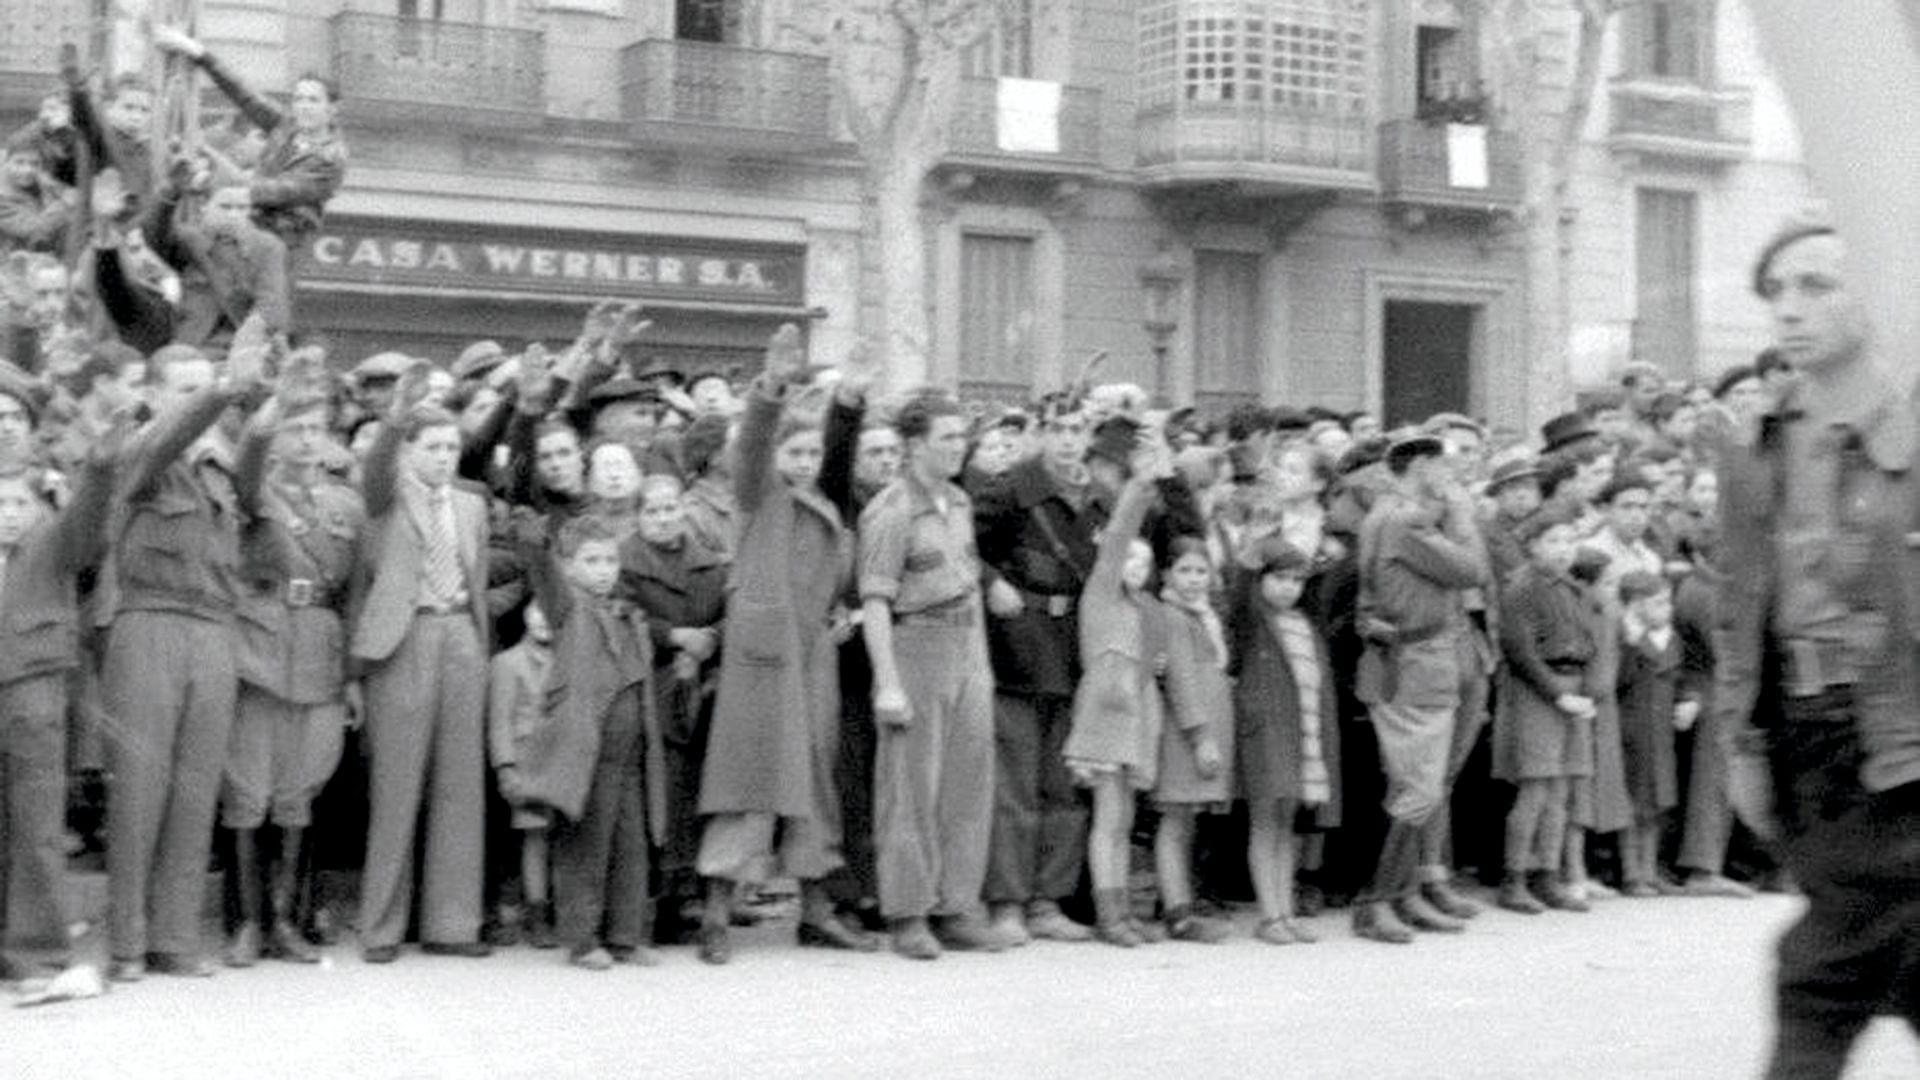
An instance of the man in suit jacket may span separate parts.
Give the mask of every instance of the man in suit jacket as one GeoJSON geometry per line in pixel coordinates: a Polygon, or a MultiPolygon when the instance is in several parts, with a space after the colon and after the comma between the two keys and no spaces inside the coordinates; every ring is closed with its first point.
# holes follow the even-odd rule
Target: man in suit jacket
{"type": "Polygon", "coordinates": [[[415,404],[424,387],[424,364],[408,374],[393,412],[365,462],[364,493],[368,523],[352,590],[350,660],[364,675],[371,776],[371,814],[360,918],[360,937],[367,962],[394,961],[412,911],[416,830],[423,826],[420,931],[425,952],[480,957],[489,951],[480,941],[485,777],[483,716],[486,682],[487,508],[484,496],[454,484],[460,439],[455,417],[440,409],[415,404]]]}

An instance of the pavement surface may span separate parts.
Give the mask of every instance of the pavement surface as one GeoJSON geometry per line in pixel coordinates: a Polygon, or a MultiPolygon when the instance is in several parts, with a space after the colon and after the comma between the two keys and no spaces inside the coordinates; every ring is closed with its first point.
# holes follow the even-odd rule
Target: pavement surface
{"type": "MultiPolygon", "coordinates": [[[[662,966],[590,973],[565,966],[561,954],[514,947],[482,961],[405,955],[393,966],[366,966],[349,945],[331,949],[322,968],[271,963],[201,981],[154,977],[89,1001],[0,1011],[0,1078],[182,1077],[555,1078],[586,1077],[803,1078],[1144,1077],[1185,1080],[1219,1077],[1708,1080],[1757,1077],[1770,1035],[1768,983],[1772,941],[1800,908],[1790,897],[1603,901],[1589,915],[1485,913],[1466,934],[1395,947],[1353,940],[1338,913],[1311,920],[1324,941],[1276,948],[1241,937],[1221,945],[1161,944],[1129,951],[1101,945],[1038,944],[997,956],[950,954],[933,963],[796,949],[789,922],[740,931],[735,963],[719,970],[701,965],[688,949],[666,949],[662,966]]],[[[1856,1050],[1849,1080],[1909,1080],[1920,1075],[1920,1046],[1906,1027],[1881,1020],[1856,1050]]]]}

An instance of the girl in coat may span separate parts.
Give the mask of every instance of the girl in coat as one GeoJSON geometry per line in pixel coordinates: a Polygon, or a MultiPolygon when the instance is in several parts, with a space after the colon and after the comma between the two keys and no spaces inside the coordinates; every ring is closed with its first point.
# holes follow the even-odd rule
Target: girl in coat
{"type": "Polygon", "coordinates": [[[1493,776],[1517,785],[1517,795],[1506,821],[1505,878],[1498,896],[1499,906],[1521,914],[1539,914],[1547,907],[1580,910],[1556,881],[1567,829],[1569,777],[1590,775],[1594,701],[1585,692],[1586,672],[1596,653],[1584,590],[1569,575],[1576,554],[1576,522],[1564,507],[1547,507],[1521,523],[1515,536],[1527,550],[1529,562],[1515,571],[1500,595],[1501,642],[1505,663],[1500,670],[1493,735],[1493,776]]]}
{"type": "Polygon", "coordinates": [[[1303,843],[1300,828],[1325,829],[1339,824],[1339,728],[1330,663],[1323,637],[1298,606],[1311,565],[1310,558],[1276,534],[1257,541],[1244,556],[1252,569],[1238,576],[1232,652],[1235,662],[1236,751],[1240,784],[1249,809],[1249,865],[1261,917],[1255,937],[1271,944],[1312,943],[1318,939],[1296,917],[1294,905],[1295,877],[1303,843]]]}
{"type": "Polygon", "coordinates": [[[739,527],[709,742],[703,765],[699,810],[707,818],[697,858],[698,872],[709,881],[700,935],[700,958],[719,965],[732,957],[727,933],[737,884],[759,885],[774,875],[797,878],[802,888],[801,944],[871,952],[878,944],[839,922],[822,881],[841,865],[841,802],[834,779],[839,750],[840,693],[834,625],[852,568],[852,541],[837,509],[816,487],[826,463],[819,421],[784,408],[805,380],[798,328],[786,324],[774,336],[739,429],[733,473],[739,527]]]}
{"type": "Polygon", "coordinates": [[[1227,670],[1230,659],[1223,621],[1214,608],[1210,595],[1215,572],[1206,541],[1189,535],[1172,541],[1160,599],[1167,613],[1167,663],[1164,684],[1168,722],[1163,725],[1155,800],[1160,816],[1155,836],[1155,859],[1164,919],[1170,938],[1209,943],[1225,940],[1227,927],[1193,915],[1192,852],[1196,819],[1200,813],[1225,812],[1232,798],[1233,698],[1227,670]]]}
{"type": "Polygon", "coordinates": [[[1096,937],[1112,945],[1134,948],[1147,940],[1146,928],[1131,916],[1127,885],[1135,793],[1156,786],[1163,706],[1157,678],[1166,665],[1167,615],[1147,588],[1153,565],[1152,546],[1139,535],[1154,497],[1154,481],[1172,474],[1171,457],[1161,447],[1138,450],[1113,514],[1100,536],[1095,564],[1081,595],[1079,628],[1083,673],[1074,698],[1071,726],[1062,754],[1077,783],[1093,792],[1093,818],[1088,840],[1088,861],[1097,910],[1096,937]]]}
{"type": "Polygon", "coordinates": [[[1623,894],[1637,898],[1680,893],[1679,888],[1663,879],[1657,868],[1663,818],[1678,802],[1675,731],[1691,727],[1699,712],[1699,701],[1680,699],[1681,645],[1674,624],[1672,591],[1663,577],[1636,571],[1621,578],[1620,659],[1617,682],[1624,771],[1634,821],[1622,837],[1623,894]]]}

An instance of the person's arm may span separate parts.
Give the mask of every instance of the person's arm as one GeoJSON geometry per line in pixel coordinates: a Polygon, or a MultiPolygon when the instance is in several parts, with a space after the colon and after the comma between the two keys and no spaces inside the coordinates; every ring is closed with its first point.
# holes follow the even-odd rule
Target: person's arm
{"type": "Polygon", "coordinates": [[[515,403],[511,397],[503,396],[462,446],[457,473],[462,478],[489,484],[494,452],[516,415],[515,403]]]}
{"type": "Polygon", "coordinates": [[[185,270],[193,263],[194,257],[185,240],[184,232],[177,223],[177,211],[181,197],[180,187],[170,183],[162,186],[142,215],[140,227],[148,248],[176,270],[185,270]]]}
{"type": "Polygon", "coordinates": [[[551,550],[523,544],[517,553],[523,564],[531,599],[539,604],[546,617],[556,640],[573,615],[573,599],[570,586],[560,573],[551,550]]]}
{"type": "Polygon", "coordinates": [[[855,461],[866,408],[864,396],[848,400],[846,395],[835,393],[828,409],[823,430],[823,458],[818,480],[819,491],[840,511],[843,521],[852,522],[856,516],[854,485],[855,461]]]}
{"type": "Polygon", "coordinates": [[[763,377],[756,380],[749,392],[747,408],[742,417],[734,451],[733,478],[737,510],[743,514],[755,512],[779,480],[773,466],[774,438],[785,396],[782,387],[763,377]]]}
{"type": "Polygon", "coordinates": [[[266,232],[255,232],[249,246],[249,260],[253,274],[254,303],[248,316],[261,321],[269,335],[283,334],[291,328],[291,299],[287,271],[287,255],[284,244],[278,237],[266,232]]]}
{"type": "Polygon", "coordinates": [[[487,724],[490,765],[495,771],[516,763],[512,726],[520,693],[518,673],[512,663],[518,654],[510,652],[495,655],[489,662],[487,724]]]}
{"type": "Polygon", "coordinates": [[[265,132],[271,132],[289,118],[277,105],[256,92],[213,53],[202,48],[194,59],[210,79],[249,121],[265,132]]]}
{"type": "Polygon", "coordinates": [[[126,276],[120,249],[117,245],[94,248],[94,275],[97,297],[114,330],[124,343],[144,354],[150,354],[171,342],[174,312],[162,297],[131,282],[126,276]]]}
{"type": "Polygon", "coordinates": [[[157,416],[131,452],[122,477],[124,492],[136,496],[146,491],[166,468],[176,460],[207,430],[215,423],[238,395],[226,387],[215,386],[204,389],[157,416]]]}
{"type": "Polygon", "coordinates": [[[94,454],[89,457],[82,469],[71,500],[61,513],[53,531],[53,546],[59,572],[70,577],[96,564],[106,553],[107,522],[118,464],[117,457],[94,454]]]}
{"type": "Polygon", "coordinates": [[[1459,521],[1451,513],[1444,528],[1429,522],[1415,520],[1398,522],[1389,535],[1394,539],[1388,555],[1428,581],[1446,589],[1464,589],[1486,584],[1486,561],[1484,547],[1475,530],[1461,528],[1459,521]]]}
{"type": "Polygon", "coordinates": [[[1540,622],[1545,613],[1542,608],[1551,584],[1535,576],[1530,576],[1523,581],[1516,580],[1503,595],[1500,615],[1500,642],[1503,655],[1513,674],[1544,699],[1552,701],[1565,692],[1560,679],[1539,653],[1538,642],[1544,628],[1540,622]]]}
{"type": "Polygon", "coordinates": [[[1138,538],[1154,500],[1155,492],[1153,484],[1144,477],[1137,474],[1126,481],[1111,517],[1103,529],[1098,544],[1095,562],[1084,590],[1087,594],[1117,594],[1121,587],[1122,571],[1131,543],[1138,538]]]}
{"type": "Polygon", "coordinates": [[[368,452],[362,468],[362,495],[370,517],[379,517],[390,511],[398,498],[399,468],[398,460],[403,442],[398,422],[391,418],[380,421],[380,430],[368,452]]]}

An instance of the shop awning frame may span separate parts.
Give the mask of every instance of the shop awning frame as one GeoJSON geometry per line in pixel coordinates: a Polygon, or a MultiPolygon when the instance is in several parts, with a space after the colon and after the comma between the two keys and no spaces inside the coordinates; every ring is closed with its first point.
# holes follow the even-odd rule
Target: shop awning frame
{"type": "MultiPolygon", "coordinates": [[[[471,300],[508,303],[530,303],[587,307],[608,300],[622,300],[618,295],[596,294],[574,294],[512,289],[483,289],[410,285],[402,287],[373,283],[310,279],[299,283],[299,290],[320,293],[360,295],[372,297],[471,300]]],[[[786,320],[822,320],[828,317],[828,309],[820,306],[778,305],[722,301],[645,299],[629,298],[650,310],[727,314],[786,320]]]]}

